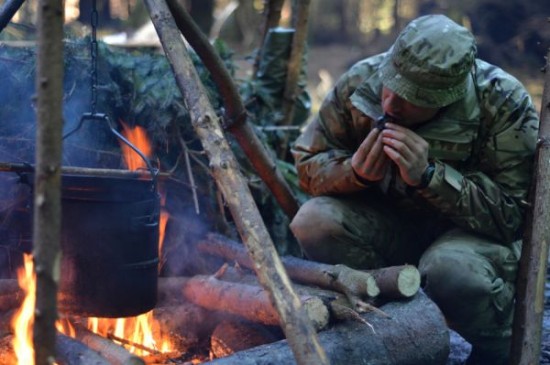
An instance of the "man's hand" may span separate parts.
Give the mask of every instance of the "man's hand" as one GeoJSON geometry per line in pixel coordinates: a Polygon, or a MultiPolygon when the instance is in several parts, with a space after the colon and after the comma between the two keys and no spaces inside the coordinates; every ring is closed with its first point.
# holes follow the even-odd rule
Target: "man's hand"
{"type": "Polygon", "coordinates": [[[386,128],[381,132],[382,136],[383,150],[386,155],[397,165],[401,177],[405,183],[411,186],[418,186],[421,182],[421,178],[428,165],[428,158],[429,144],[421,137],[409,129],[393,123],[386,123],[386,128]]]}
{"type": "Polygon", "coordinates": [[[356,175],[366,181],[375,182],[382,179],[389,164],[389,160],[383,150],[384,146],[382,142],[382,134],[380,130],[376,128],[373,128],[353,155],[351,161],[351,165],[356,175]]]}

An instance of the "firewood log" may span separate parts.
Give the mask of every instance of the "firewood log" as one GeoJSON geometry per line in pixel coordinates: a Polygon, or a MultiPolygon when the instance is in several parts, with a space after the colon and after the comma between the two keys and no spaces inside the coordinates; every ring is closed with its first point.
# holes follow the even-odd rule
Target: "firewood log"
{"type": "Polygon", "coordinates": [[[80,325],[75,325],[74,327],[76,331],[76,339],[78,340],[90,348],[98,352],[102,356],[107,359],[110,364],[115,365],[145,365],[145,362],[139,357],[132,354],[123,347],[106,338],[103,337],[92,332],[80,325]]]}
{"type": "MultiPolygon", "coordinates": [[[[254,322],[259,322],[269,325],[281,325],[279,315],[271,303],[267,293],[263,288],[250,285],[234,283],[218,280],[210,276],[196,276],[191,278],[179,277],[159,278],[159,292],[166,291],[173,292],[179,289],[185,299],[207,309],[227,312],[237,315],[254,322]]],[[[319,298],[312,296],[302,296],[300,299],[307,315],[317,330],[324,328],[328,324],[329,318],[328,309],[319,298]]]]}
{"type": "Polygon", "coordinates": [[[61,334],[57,334],[56,339],[56,363],[60,365],[110,365],[111,363],[104,357],[81,342],[67,336],[61,334]]]}
{"type": "Polygon", "coordinates": [[[404,265],[400,266],[393,266],[369,271],[373,276],[380,290],[380,296],[391,299],[407,298],[411,297],[417,293],[420,287],[420,274],[417,268],[411,265],[404,265]]]}
{"type": "MultiPolygon", "coordinates": [[[[369,312],[360,316],[372,324],[373,328],[358,322],[341,322],[324,331],[319,333],[319,339],[328,357],[331,364],[357,364],[384,365],[409,364],[445,364],[448,358],[450,345],[449,332],[443,316],[437,306],[421,290],[413,298],[399,301],[390,301],[380,308],[392,317],[385,318],[369,312]]],[[[282,364],[289,365],[297,363],[286,341],[282,340],[271,344],[263,345],[206,363],[214,365],[229,365],[233,364],[248,365],[282,364]]]]}
{"type": "MultiPolygon", "coordinates": [[[[295,257],[285,256],[281,260],[289,276],[295,281],[311,285],[316,285],[323,288],[341,292],[349,296],[352,302],[368,297],[376,297],[380,292],[375,280],[370,273],[365,272],[352,269],[343,265],[328,265],[300,259],[295,257]]],[[[228,260],[232,260],[237,262],[241,265],[252,269],[252,263],[247,254],[243,245],[233,241],[219,234],[210,233],[205,240],[199,242],[197,247],[199,251],[223,257],[228,260]]]]}

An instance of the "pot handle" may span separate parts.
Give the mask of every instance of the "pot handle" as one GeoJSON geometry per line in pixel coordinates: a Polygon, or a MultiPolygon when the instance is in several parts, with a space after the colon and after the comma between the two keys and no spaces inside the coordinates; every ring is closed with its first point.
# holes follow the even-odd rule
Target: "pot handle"
{"type": "Polygon", "coordinates": [[[152,180],[152,191],[156,191],[157,187],[157,177],[159,170],[153,167],[149,159],[145,156],[141,150],[140,150],[121,134],[116,130],[113,124],[108,116],[104,113],[92,113],[88,112],[83,114],[78,124],[75,128],[64,135],[62,139],[65,139],[81,128],[82,124],[87,120],[98,121],[105,121],[113,134],[127,145],[133,150],[142,158],[151,174],[152,180]]]}

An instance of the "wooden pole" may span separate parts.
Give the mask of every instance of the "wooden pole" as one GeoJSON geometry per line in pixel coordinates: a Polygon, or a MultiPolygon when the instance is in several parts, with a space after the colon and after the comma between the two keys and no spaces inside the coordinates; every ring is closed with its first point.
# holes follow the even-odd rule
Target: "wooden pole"
{"type": "Polygon", "coordinates": [[[542,321],[544,309],[544,291],[546,276],[548,253],[548,246],[550,238],[550,212],[549,208],[550,196],[550,50],[546,59],[544,92],[542,99],[540,125],[535,157],[535,166],[533,182],[530,199],[531,207],[527,213],[524,237],[517,281],[516,302],[514,320],[510,364],[515,365],[527,365],[538,364],[541,351],[541,343],[542,321]]]}
{"type": "Polygon", "coordinates": [[[38,8],[38,42],[36,88],[38,96],[37,106],[36,165],[34,200],[33,241],[34,270],[36,274],[36,302],[35,306],[33,339],[35,351],[35,364],[40,365],[51,364],[55,358],[55,349],[56,335],[55,322],[57,318],[57,292],[60,273],[61,252],[60,248],[61,226],[61,178],[62,134],[63,118],[62,114],[64,65],[63,56],[63,41],[64,2],[60,0],[40,0],[38,8]]]}
{"type": "Polygon", "coordinates": [[[176,81],[187,105],[193,126],[209,159],[213,175],[226,201],[241,237],[255,264],[254,268],[260,282],[269,293],[270,299],[276,308],[281,318],[281,325],[298,362],[302,364],[327,364],[327,358],[319,343],[316,332],[308,319],[297,295],[293,289],[249,189],[246,181],[240,172],[238,164],[220,126],[218,118],[208,98],[168,7],[164,1],[152,0],[144,0],[174,73],[176,81]]]}
{"type": "Polygon", "coordinates": [[[3,30],[11,20],[15,14],[21,7],[25,0],[6,0],[0,9],[0,34],[3,30]]]}
{"type": "Polygon", "coordinates": [[[268,151],[247,120],[247,113],[233,80],[224,66],[222,61],[208,40],[191,18],[181,3],[175,0],[166,0],[178,28],[195,51],[211,74],[214,81],[217,85],[225,107],[224,125],[233,135],[258,174],[270,190],[286,215],[292,219],[298,210],[299,205],[290,188],[268,151]]]}

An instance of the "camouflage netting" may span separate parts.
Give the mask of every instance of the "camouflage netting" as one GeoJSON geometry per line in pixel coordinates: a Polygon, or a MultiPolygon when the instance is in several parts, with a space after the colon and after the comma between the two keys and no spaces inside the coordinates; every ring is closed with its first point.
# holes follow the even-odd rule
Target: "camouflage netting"
{"type": "MultiPolygon", "coordinates": [[[[172,178],[162,181],[160,188],[167,196],[165,208],[172,216],[167,228],[167,243],[164,256],[170,262],[166,271],[182,273],[188,243],[195,240],[207,231],[215,230],[233,237],[237,236],[230,215],[224,207],[208,168],[208,163],[200,142],[194,132],[170,67],[164,55],[155,49],[131,49],[115,48],[99,42],[97,101],[95,111],[107,114],[120,131],[122,122],[131,126],[139,125],[146,129],[154,147],[156,163],[162,172],[171,172],[172,178]],[[191,189],[190,174],[194,180],[195,189],[191,189]]],[[[82,114],[91,111],[91,66],[89,38],[67,40],[65,47],[64,112],[64,133],[78,129],[64,141],[63,165],[96,168],[124,168],[118,140],[105,123],[86,120],[78,127],[82,114]]],[[[4,83],[0,93],[3,101],[0,115],[0,162],[17,163],[34,163],[36,119],[33,103],[36,49],[32,47],[11,47],[4,45],[0,47],[0,76],[4,83]]],[[[289,243],[288,221],[265,186],[252,170],[236,144],[232,144],[267,226],[281,253],[292,253],[296,243],[289,243]]],[[[21,243],[8,228],[17,218],[15,212],[20,210],[12,197],[22,193],[15,173],[1,173],[0,180],[4,187],[0,207],[0,237],[7,252],[21,250],[21,243]]],[[[214,109],[221,112],[221,100],[207,71],[194,53],[190,52],[200,77],[207,90],[214,109]]],[[[231,52],[221,43],[216,43],[216,48],[230,72],[234,72],[231,52]]],[[[295,183],[295,172],[292,165],[281,162],[290,183],[295,183]]],[[[252,116],[277,108],[281,105],[270,103],[252,112],[252,116]]],[[[10,260],[9,253],[3,260],[10,260]]]]}

